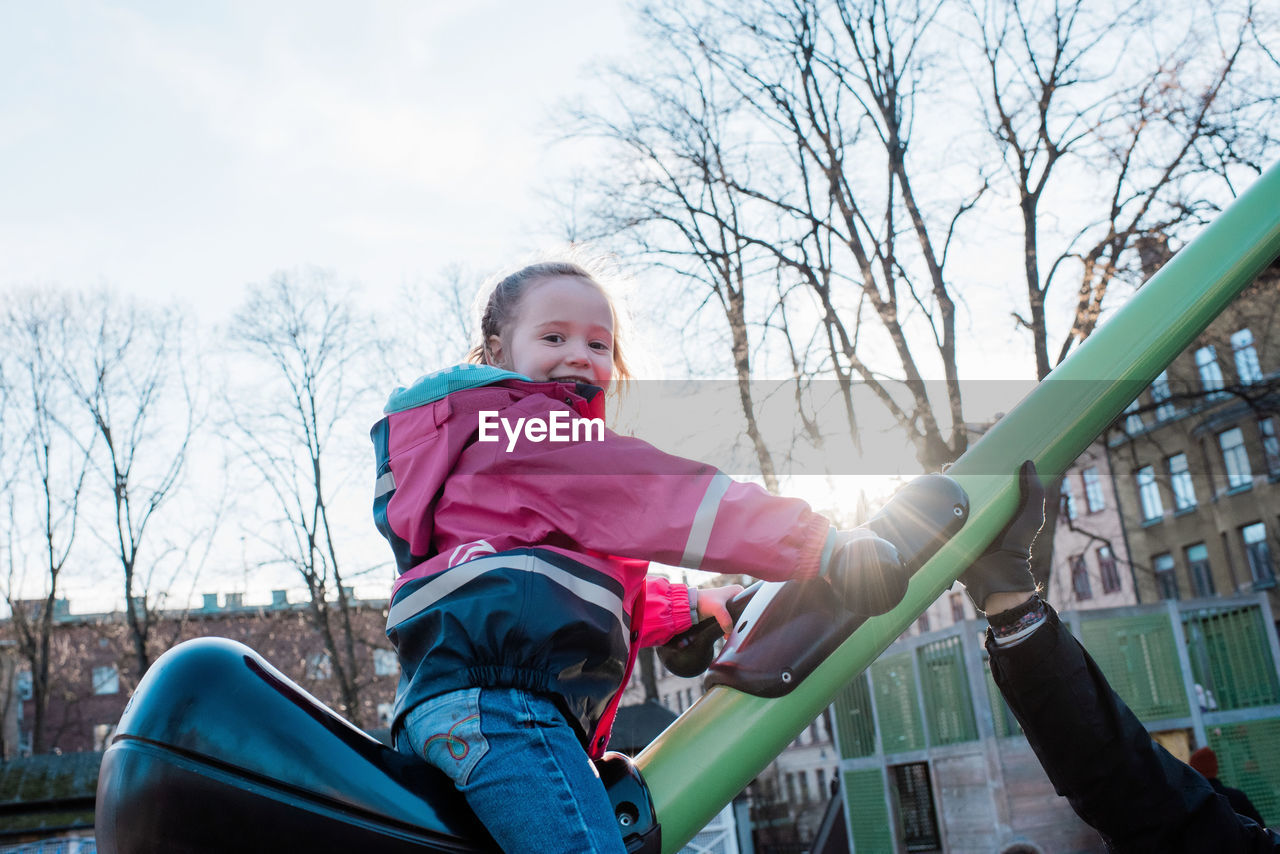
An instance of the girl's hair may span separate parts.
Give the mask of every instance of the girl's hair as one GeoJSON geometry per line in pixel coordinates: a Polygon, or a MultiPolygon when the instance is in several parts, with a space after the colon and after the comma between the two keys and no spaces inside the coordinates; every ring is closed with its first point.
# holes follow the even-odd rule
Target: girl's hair
{"type": "Polygon", "coordinates": [[[480,341],[470,352],[468,358],[473,363],[488,364],[488,342],[491,335],[501,336],[505,328],[516,318],[521,300],[531,287],[545,279],[564,276],[574,277],[590,283],[600,290],[609,304],[614,327],[612,352],[613,360],[613,391],[622,391],[632,378],[632,374],[623,354],[619,324],[619,312],[610,294],[586,267],[571,261],[543,261],[526,266],[500,280],[493,288],[485,303],[480,322],[480,341]]]}

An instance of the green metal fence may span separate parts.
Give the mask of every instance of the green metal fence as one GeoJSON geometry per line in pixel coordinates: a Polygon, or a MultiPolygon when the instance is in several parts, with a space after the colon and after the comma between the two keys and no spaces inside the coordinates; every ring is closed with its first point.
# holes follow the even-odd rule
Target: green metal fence
{"type": "Polygon", "coordinates": [[[895,849],[886,800],[885,774],[880,768],[860,771],[845,772],[844,777],[847,809],[855,848],[858,854],[883,852],[891,854],[895,849]]]}
{"type": "Polygon", "coordinates": [[[876,752],[876,732],[867,674],[864,672],[847,685],[836,698],[834,705],[834,716],[839,742],[844,748],[846,757],[868,757],[876,752]]]}
{"type": "Polygon", "coordinates": [[[996,685],[994,677],[989,668],[984,667],[984,673],[989,710],[992,718],[995,736],[1001,738],[1016,735],[1021,735],[1022,731],[1020,726],[996,685]]]}
{"type": "Polygon", "coordinates": [[[1187,717],[1190,713],[1187,689],[1183,682],[1173,630],[1166,612],[1159,612],[1139,616],[1091,617],[1082,621],[1079,636],[1082,643],[1098,664],[1109,683],[1140,719],[1147,720],[1187,717]]]}
{"type": "Polygon", "coordinates": [[[1243,790],[1260,812],[1269,827],[1280,823],[1280,717],[1211,727],[1208,734],[1209,745],[1219,757],[1219,777],[1227,784],[1243,790]]]}
{"type": "Polygon", "coordinates": [[[1203,698],[1201,705],[1210,710],[1226,711],[1280,703],[1280,685],[1271,656],[1262,613],[1259,608],[1237,607],[1233,608],[1203,608],[1183,614],[1183,626],[1195,682],[1201,687],[1203,698]]]}
{"type": "Polygon", "coordinates": [[[962,639],[958,635],[942,639],[918,648],[917,655],[924,704],[931,745],[943,745],[978,739],[976,720],[963,656],[962,639]]]}
{"type": "Polygon", "coordinates": [[[923,712],[915,680],[913,656],[908,652],[897,654],[886,654],[871,667],[871,680],[875,690],[876,717],[884,753],[895,753],[919,750],[926,746],[922,722],[923,712]]]}

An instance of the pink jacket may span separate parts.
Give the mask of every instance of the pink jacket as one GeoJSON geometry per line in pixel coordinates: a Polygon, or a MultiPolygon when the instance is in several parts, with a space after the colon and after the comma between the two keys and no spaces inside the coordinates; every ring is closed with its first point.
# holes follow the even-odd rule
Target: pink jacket
{"type": "Polygon", "coordinates": [[[385,416],[371,431],[379,460],[374,519],[395,550],[400,575],[394,586],[387,632],[400,653],[403,674],[395,710],[396,724],[417,701],[464,686],[501,684],[547,692],[562,698],[593,756],[603,751],[619,697],[640,646],[660,644],[691,625],[688,588],[646,573],[648,560],[715,572],[739,572],[774,580],[816,575],[831,526],[801,500],[776,497],[754,484],[736,482],[710,466],[664,453],[647,443],[603,429],[604,395],[592,386],[555,382],[537,383],[485,366],[463,366],[425,378],[392,396],[385,416]],[[512,433],[498,425],[542,423],[565,440],[538,439],[538,428],[512,433]],[[600,419],[600,424],[579,423],[576,438],[569,430],[577,419],[600,419]],[[466,643],[448,635],[467,634],[466,643]]]}

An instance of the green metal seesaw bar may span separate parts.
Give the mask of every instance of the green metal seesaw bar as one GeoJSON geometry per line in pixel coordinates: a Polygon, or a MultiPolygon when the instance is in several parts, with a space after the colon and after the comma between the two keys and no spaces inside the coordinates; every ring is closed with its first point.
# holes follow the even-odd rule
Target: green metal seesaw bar
{"type": "Polygon", "coordinates": [[[790,694],[770,701],[717,685],[642,752],[636,760],[650,788],[661,826],[663,852],[677,852],[784,749],[848,682],[870,665],[961,573],[1011,517],[1017,501],[1017,469],[1023,459],[1034,459],[1044,480],[1059,476],[1147,385],[1183,351],[1280,252],[1280,167],[1277,163],[1240,196],[1070,356],[962,456],[948,472],[969,493],[971,515],[965,527],[916,574],[903,601],[891,612],[866,622],[790,694]]]}

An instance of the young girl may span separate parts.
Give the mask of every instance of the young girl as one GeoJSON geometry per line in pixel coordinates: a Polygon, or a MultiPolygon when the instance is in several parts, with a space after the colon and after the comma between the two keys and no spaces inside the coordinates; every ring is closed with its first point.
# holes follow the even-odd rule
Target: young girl
{"type": "Polygon", "coordinates": [[[730,628],[725,605],[739,586],[697,591],[645,572],[649,560],[715,572],[740,572],[775,580],[831,574],[842,596],[875,599],[868,611],[878,612],[894,605],[906,586],[900,565],[877,564],[870,573],[852,574],[869,534],[839,533],[802,501],[774,496],[754,485],[735,482],[712,467],[663,453],[644,442],[603,429],[605,390],[628,377],[609,298],[586,270],[571,263],[542,263],[525,268],[501,281],[489,297],[473,362],[437,373],[391,395],[384,418],[372,429],[378,465],[374,507],[375,523],[393,547],[400,574],[393,590],[387,631],[403,666],[392,719],[397,746],[446,772],[505,852],[624,851],[609,799],[590,762],[605,750],[615,711],[639,646],[660,644],[707,616],[730,628]]]}

